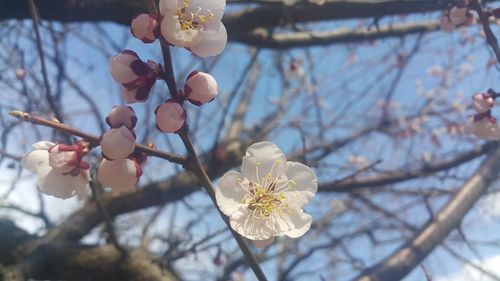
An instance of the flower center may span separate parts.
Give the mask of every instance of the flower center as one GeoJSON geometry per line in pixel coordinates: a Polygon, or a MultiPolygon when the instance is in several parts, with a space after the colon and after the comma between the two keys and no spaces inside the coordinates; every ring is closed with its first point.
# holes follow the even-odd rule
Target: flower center
{"type": "Polygon", "coordinates": [[[178,17],[179,23],[182,31],[195,30],[199,30],[203,28],[204,24],[213,19],[214,15],[210,10],[199,7],[197,11],[194,12],[189,9],[191,6],[191,0],[183,0],[183,7],[176,12],[176,16],[178,17]]]}
{"type": "MultiPolygon", "coordinates": [[[[257,185],[252,192],[253,196],[249,198],[248,209],[255,211],[258,216],[263,217],[268,217],[276,212],[281,213],[283,208],[282,209],[281,203],[287,200],[283,192],[275,193],[271,191],[265,189],[257,185]]],[[[245,201],[248,199],[244,198],[242,199],[245,201]]]]}
{"type": "MultiPolygon", "coordinates": [[[[275,165],[280,163],[280,161],[276,161],[271,170],[267,175],[256,183],[252,182],[249,183],[250,190],[244,187],[240,181],[240,186],[249,192],[243,197],[242,202],[244,204],[248,204],[248,209],[253,211],[254,215],[261,218],[266,218],[276,213],[280,214],[289,207],[285,193],[285,191],[291,190],[296,183],[292,180],[287,180],[283,178],[273,177],[272,173],[275,165]]],[[[258,178],[260,163],[257,163],[256,172],[258,178]]]]}

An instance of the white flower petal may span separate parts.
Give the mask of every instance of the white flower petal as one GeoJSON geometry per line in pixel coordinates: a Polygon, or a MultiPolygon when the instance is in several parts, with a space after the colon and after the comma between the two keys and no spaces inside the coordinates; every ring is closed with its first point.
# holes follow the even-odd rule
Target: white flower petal
{"type": "Polygon", "coordinates": [[[260,183],[262,178],[266,177],[266,175],[270,172],[275,179],[281,176],[285,173],[286,165],[286,157],[276,145],[270,142],[265,141],[253,144],[247,149],[246,154],[243,158],[242,166],[241,169],[242,175],[252,182],[260,183]]]}
{"type": "Polygon", "coordinates": [[[241,235],[249,239],[254,240],[266,240],[276,235],[276,231],[268,227],[267,220],[255,217],[252,212],[245,207],[241,207],[240,209],[230,215],[230,224],[233,230],[237,232],[241,235]]]}
{"type": "Polygon", "coordinates": [[[190,0],[191,4],[190,6],[191,10],[195,11],[195,13],[199,9],[201,9],[201,11],[210,11],[213,15],[212,21],[219,21],[221,20],[223,15],[226,2],[225,0],[190,0]]]}
{"type": "Polygon", "coordinates": [[[200,38],[200,34],[199,30],[191,30],[193,29],[182,31],[180,25],[178,16],[173,12],[168,11],[164,17],[161,23],[161,33],[164,37],[166,41],[178,47],[190,48],[194,46],[199,42],[200,38]]]}
{"type": "Polygon", "coordinates": [[[289,213],[284,213],[280,216],[278,216],[280,221],[281,219],[287,225],[291,228],[280,233],[292,238],[296,238],[301,236],[305,234],[310,228],[312,221],[311,215],[305,213],[301,210],[294,209],[289,213]]]}
{"type": "Polygon", "coordinates": [[[259,248],[263,248],[269,245],[274,241],[275,237],[270,237],[269,239],[263,240],[251,240],[251,241],[255,246],[259,248]]]}
{"type": "Polygon", "coordinates": [[[169,11],[173,11],[174,12],[178,10],[180,4],[181,6],[182,4],[181,0],[160,0],[159,7],[160,12],[163,16],[164,15],[169,11]]]}
{"type": "Polygon", "coordinates": [[[286,164],[286,170],[285,174],[289,180],[292,180],[296,183],[291,185],[292,189],[285,192],[285,197],[291,201],[295,204],[300,208],[308,204],[317,191],[317,178],[313,170],[309,167],[301,163],[288,161],[286,164]]]}
{"type": "Polygon", "coordinates": [[[57,198],[66,199],[71,197],[75,195],[75,189],[86,188],[87,184],[80,176],[63,175],[61,172],[55,169],[50,169],[44,178],[43,175],[39,174],[39,187],[41,192],[45,194],[53,196],[57,198]]]}
{"type": "Polygon", "coordinates": [[[55,145],[55,143],[47,141],[41,141],[32,145],[32,148],[38,150],[47,150],[51,148],[51,147],[55,145]]]}
{"type": "Polygon", "coordinates": [[[46,150],[34,150],[24,155],[21,161],[22,166],[29,171],[33,172],[37,172],[40,168],[45,166],[49,167],[49,152],[46,150]]]}
{"type": "Polygon", "coordinates": [[[239,182],[241,178],[241,174],[234,171],[230,171],[225,174],[220,180],[217,188],[215,192],[216,198],[217,203],[221,211],[225,214],[229,216],[234,212],[238,210],[239,206],[242,205],[242,200],[244,196],[247,192],[241,187],[239,182]]]}
{"type": "Polygon", "coordinates": [[[190,48],[192,52],[201,57],[207,57],[219,55],[224,49],[226,45],[227,41],[227,32],[225,27],[222,22],[218,22],[215,28],[202,31],[198,43],[190,48]]]}

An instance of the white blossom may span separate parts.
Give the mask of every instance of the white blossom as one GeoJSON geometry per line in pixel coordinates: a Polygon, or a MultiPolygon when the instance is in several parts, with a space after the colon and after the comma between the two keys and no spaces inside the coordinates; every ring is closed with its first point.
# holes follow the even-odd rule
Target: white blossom
{"type": "Polygon", "coordinates": [[[310,201],[317,191],[317,179],[312,169],[300,163],[287,161],[284,155],[276,145],[270,142],[260,142],[252,145],[247,149],[241,168],[241,173],[233,171],[228,172],[222,177],[216,190],[217,203],[221,211],[229,217],[231,226],[238,233],[254,242],[256,246],[262,247],[271,243],[275,236],[286,236],[294,238],[302,236],[310,227],[313,218],[301,209],[310,201]]]}
{"type": "Polygon", "coordinates": [[[85,198],[88,192],[88,185],[90,178],[89,167],[87,163],[81,160],[81,155],[76,155],[68,151],[60,150],[60,145],[46,141],[42,141],[33,144],[33,150],[23,156],[21,163],[26,170],[37,173],[37,185],[42,193],[59,198],[66,199],[76,195],[80,201],[85,198]],[[49,157],[49,150],[52,150],[51,155],[49,157]]]}
{"type": "Polygon", "coordinates": [[[115,194],[120,193],[132,191],[136,189],[136,184],[138,180],[142,174],[142,169],[136,161],[129,159],[119,159],[112,161],[107,160],[103,159],[98,170],[97,177],[103,186],[110,187],[115,194]]]}
{"type": "Polygon", "coordinates": [[[221,21],[225,6],[225,0],[160,0],[160,12],[163,17],[161,24],[161,34],[169,43],[178,47],[187,48],[200,57],[205,57],[214,56],[220,54],[225,47],[227,40],[227,32],[225,27],[221,21]]]}

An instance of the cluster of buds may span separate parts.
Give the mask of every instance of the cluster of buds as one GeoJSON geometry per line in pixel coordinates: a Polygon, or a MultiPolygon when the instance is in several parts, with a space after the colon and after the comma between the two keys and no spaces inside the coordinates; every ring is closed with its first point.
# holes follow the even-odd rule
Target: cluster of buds
{"type": "Polygon", "coordinates": [[[83,158],[89,151],[89,143],[84,141],[79,141],[72,145],[64,144],[57,144],[46,141],[34,143],[32,151],[24,155],[21,161],[24,168],[37,174],[37,183],[39,188],[42,193],[59,198],[66,199],[76,195],[80,201],[85,198],[88,192],[88,185],[90,180],[89,165],[83,158]]]}
{"type": "Polygon", "coordinates": [[[160,14],[140,14],[133,19],[131,26],[131,32],[133,36],[145,43],[150,43],[161,37],[171,45],[187,49],[196,55],[202,57],[208,57],[220,54],[224,49],[227,42],[227,32],[225,27],[221,20],[223,15],[226,2],[225,0],[160,0],[160,14]]]}
{"type": "Polygon", "coordinates": [[[133,103],[146,101],[149,97],[150,92],[157,79],[160,79],[163,71],[162,66],[150,60],[146,62],[142,61],[134,51],[129,50],[125,50],[109,60],[109,68],[113,79],[122,85],[122,91],[125,101],[130,104],[133,103]]]}
{"type": "Polygon", "coordinates": [[[500,94],[496,93],[490,88],[487,93],[479,93],[474,95],[472,99],[472,108],[477,113],[469,117],[467,122],[465,126],[465,132],[468,133],[473,134],[479,138],[492,140],[496,140],[500,139],[500,127],[495,117],[492,116],[491,111],[494,105],[496,99],[500,94]]]}
{"type": "Polygon", "coordinates": [[[468,7],[468,0],[465,0],[448,10],[444,13],[441,19],[440,26],[442,30],[446,32],[450,32],[454,31],[458,27],[463,26],[467,26],[475,23],[475,19],[473,15],[470,11],[468,7]]]}
{"type": "Polygon", "coordinates": [[[134,130],[137,120],[134,110],[128,106],[114,106],[106,119],[106,123],[110,126],[110,130],[101,136],[100,141],[103,159],[98,170],[97,176],[102,185],[113,189],[114,194],[134,190],[137,182],[142,174],[141,164],[146,160],[145,155],[135,152],[135,142],[136,138],[134,130]]]}
{"type": "Polygon", "coordinates": [[[213,100],[217,96],[218,88],[216,80],[211,75],[207,73],[197,71],[193,71],[188,76],[183,90],[180,90],[178,95],[175,98],[169,99],[164,103],[155,109],[156,123],[156,128],[162,132],[171,133],[176,133],[184,127],[187,118],[187,114],[183,106],[184,99],[195,105],[200,106],[213,100]]]}

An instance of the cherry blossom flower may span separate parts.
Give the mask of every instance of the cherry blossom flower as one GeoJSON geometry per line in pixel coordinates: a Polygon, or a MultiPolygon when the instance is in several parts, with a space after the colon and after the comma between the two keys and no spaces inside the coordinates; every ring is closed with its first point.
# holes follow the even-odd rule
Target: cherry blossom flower
{"type": "Polygon", "coordinates": [[[122,126],[126,126],[127,128],[131,130],[135,128],[137,122],[137,118],[134,111],[132,107],[128,106],[114,106],[110,112],[106,119],[106,123],[112,128],[118,128],[122,126]]]}
{"type": "Polygon", "coordinates": [[[309,2],[317,5],[322,5],[327,1],[325,0],[309,0],[309,2]]]}
{"type": "Polygon", "coordinates": [[[186,111],[180,103],[174,100],[170,99],[163,104],[159,106],[155,109],[156,123],[156,128],[162,132],[170,133],[174,133],[181,129],[184,125],[187,117],[186,111]]]}
{"type": "Polygon", "coordinates": [[[465,3],[461,6],[455,6],[441,16],[440,28],[445,32],[452,32],[456,28],[460,26],[467,26],[473,24],[475,21],[473,14],[469,11],[465,3]]]}
{"type": "Polygon", "coordinates": [[[218,89],[217,83],[215,79],[209,74],[203,72],[193,71],[188,76],[186,80],[186,84],[184,88],[183,95],[193,104],[198,106],[212,101],[216,97],[218,89]]]}
{"type": "Polygon", "coordinates": [[[492,108],[494,104],[494,100],[489,93],[478,93],[473,96],[472,108],[477,112],[480,113],[484,113],[488,111],[492,108]]]}
{"type": "Polygon", "coordinates": [[[57,198],[66,199],[77,195],[78,200],[83,200],[86,196],[88,192],[88,184],[90,181],[89,164],[81,159],[85,153],[86,146],[82,144],[71,145],[57,144],[46,141],[43,141],[33,144],[33,150],[23,156],[21,163],[26,170],[37,173],[37,185],[42,193],[53,196],[57,198]]]}
{"type": "Polygon", "coordinates": [[[496,140],[500,139],[500,126],[495,118],[490,115],[488,110],[488,113],[477,114],[468,118],[464,131],[469,134],[473,134],[477,137],[483,139],[492,140],[496,140]]]}
{"type": "Polygon", "coordinates": [[[131,32],[134,37],[140,40],[145,43],[151,43],[155,41],[158,36],[160,32],[159,22],[158,19],[159,17],[155,15],[145,14],[139,14],[132,20],[131,25],[131,32]]]}
{"type": "Polygon", "coordinates": [[[122,85],[122,92],[127,103],[143,102],[147,100],[151,89],[159,77],[162,70],[160,65],[152,61],[145,62],[141,60],[137,54],[130,50],[125,50],[116,56],[110,59],[109,64],[110,71],[113,79],[122,85]]]}
{"type": "Polygon", "coordinates": [[[97,177],[103,186],[111,188],[113,193],[117,194],[125,192],[129,192],[135,190],[137,182],[142,174],[142,170],[140,166],[136,161],[126,158],[128,159],[119,159],[112,161],[104,159],[101,162],[97,173],[97,177]]]}
{"type": "Polygon", "coordinates": [[[103,157],[109,160],[123,159],[130,155],[134,151],[135,147],[135,134],[129,129],[125,126],[121,126],[120,128],[112,129],[101,136],[100,143],[103,157]]]}
{"type": "Polygon", "coordinates": [[[225,27],[221,21],[223,14],[226,0],[160,0],[160,12],[163,17],[161,24],[161,33],[165,39],[169,43],[178,47],[187,48],[199,57],[208,57],[217,55],[221,53],[225,47],[227,40],[227,32],[225,27]]]}
{"type": "Polygon", "coordinates": [[[271,243],[275,236],[286,236],[294,238],[301,237],[310,227],[313,218],[301,209],[310,201],[317,191],[317,179],[312,169],[300,163],[287,161],[284,155],[276,145],[270,142],[260,142],[252,145],[248,148],[242,162],[241,173],[232,170],[222,177],[216,190],[216,199],[220,210],[230,218],[230,225],[236,232],[253,241],[257,247],[263,247],[271,243]]]}

